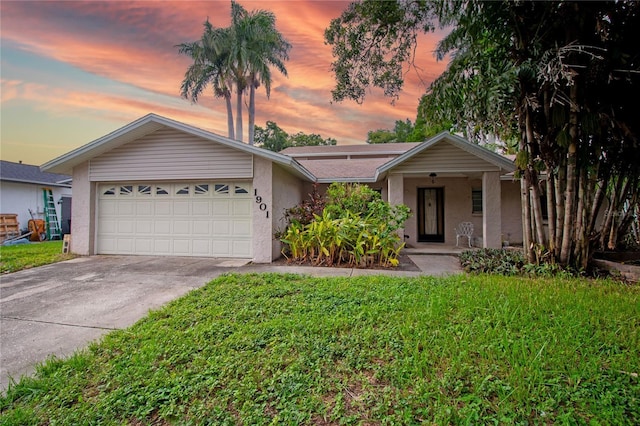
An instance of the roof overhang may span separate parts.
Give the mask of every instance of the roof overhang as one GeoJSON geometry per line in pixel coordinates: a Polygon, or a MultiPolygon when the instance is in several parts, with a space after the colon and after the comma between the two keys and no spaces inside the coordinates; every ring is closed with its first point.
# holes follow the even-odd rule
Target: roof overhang
{"type": "Polygon", "coordinates": [[[30,180],[10,178],[2,178],[1,180],[7,182],[11,182],[37,185],[48,186],[56,187],[71,188],[72,186],[69,178],[69,182],[63,181],[53,183],[44,181],[30,180]]]}
{"type": "Polygon", "coordinates": [[[294,159],[288,156],[253,146],[225,137],[164,117],[154,114],[148,114],[104,136],[52,160],[42,165],[40,170],[54,173],[71,174],[74,167],[111,150],[145,136],[162,128],[169,128],[184,132],[238,150],[267,159],[286,168],[294,174],[309,181],[316,181],[315,176],[307,170],[294,159]]]}

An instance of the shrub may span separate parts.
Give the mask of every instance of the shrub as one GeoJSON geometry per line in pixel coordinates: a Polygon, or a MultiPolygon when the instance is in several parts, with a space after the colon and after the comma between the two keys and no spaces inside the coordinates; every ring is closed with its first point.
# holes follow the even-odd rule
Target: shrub
{"type": "MultiPolygon", "coordinates": [[[[383,266],[397,266],[399,253],[404,246],[397,232],[409,216],[409,208],[403,205],[393,206],[381,199],[378,193],[363,185],[341,184],[333,183],[327,192],[327,202],[321,214],[313,213],[313,220],[307,223],[290,214],[290,223],[281,239],[287,246],[288,252],[283,250],[284,255],[296,261],[308,261],[314,264],[338,265],[343,264],[360,267],[383,266]]],[[[315,200],[312,205],[320,205],[315,200]]]]}
{"type": "Polygon", "coordinates": [[[304,225],[311,223],[314,219],[314,215],[321,215],[325,206],[325,199],[320,194],[317,188],[317,184],[314,184],[311,194],[309,194],[309,198],[298,205],[286,210],[285,214],[285,218],[287,221],[288,226],[289,225],[295,222],[304,225]]]}
{"type": "Polygon", "coordinates": [[[529,276],[548,277],[560,275],[570,276],[575,275],[571,271],[562,269],[559,265],[550,263],[541,262],[537,264],[531,263],[527,263],[523,253],[519,250],[497,249],[482,249],[478,250],[467,250],[460,254],[459,258],[461,265],[467,273],[490,273],[508,276],[520,275],[529,276]]]}
{"type": "Polygon", "coordinates": [[[478,250],[467,250],[460,254],[459,258],[462,266],[466,272],[475,273],[492,273],[509,276],[519,274],[526,261],[522,252],[518,250],[492,249],[482,249],[478,250]]]}

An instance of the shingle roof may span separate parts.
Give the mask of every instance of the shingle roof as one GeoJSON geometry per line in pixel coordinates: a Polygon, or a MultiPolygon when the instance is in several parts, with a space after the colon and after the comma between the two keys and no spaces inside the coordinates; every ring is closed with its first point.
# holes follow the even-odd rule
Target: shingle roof
{"type": "Polygon", "coordinates": [[[70,180],[72,176],[62,174],[42,172],[38,166],[0,160],[0,180],[5,181],[40,184],[54,186],[71,187],[70,180]]]}
{"type": "Polygon", "coordinates": [[[390,160],[387,158],[372,158],[360,159],[356,158],[354,159],[326,159],[298,160],[299,163],[308,170],[321,181],[324,179],[336,180],[336,181],[344,179],[371,180],[376,174],[376,169],[390,160]]]}
{"type": "Polygon", "coordinates": [[[293,157],[312,155],[359,154],[361,155],[372,154],[392,154],[399,155],[420,144],[418,143],[389,143],[385,144],[367,144],[345,145],[321,146],[311,146],[289,147],[279,152],[293,157]]]}

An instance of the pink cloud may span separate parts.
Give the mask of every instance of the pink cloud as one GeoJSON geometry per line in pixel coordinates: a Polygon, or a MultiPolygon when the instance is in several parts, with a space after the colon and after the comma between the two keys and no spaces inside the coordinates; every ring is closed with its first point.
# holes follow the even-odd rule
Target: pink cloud
{"type": "MultiPolygon", "coordinates": [[[[200,2],[40,2],[35,8],[32,2],[2,2],[2,37],[30,52],[66,63],[93,74],[130,85],[169,99],[158,103],[121,95],[102,93],[100,89],[88,93],[57,88],[26,86],[19,90],[15,82],[3,82],[2,103],[19,97],[43,104],[37,108],[46,108],[49,112],[72,111],[81,114],[87,111],[119,118],[127,121],[153,111],[195,124],[207,122],[205,128],[226,134],[224,104],[207,96],[202,99],[200,107],[179,100],[179,86],[190,60],[177,54],[176,44],[197,39],[202,31],[202,22],[208,17],[215,26],[227,26],[229,19],[229,2],[200,2]],[[220,122],[213,129],[212,121],[220,122]]],[[[429,83],[444,69],[445,64],[436,62],[432,54],[438,36],[432,35],[421,36],[418,64],[422,69],[422,81],[413,73],[407,73],[405,91],[394,107],[375,90],[360,107],[351,102],[332,105],[330,92],[334,82],[330,69],[332,59],[330,46],[324,45],[323,34],[331,19],[340,15],[349,2],[276,1],[272,2],[241,2],[248,9],[266,8],[276,13],[278,29],[294,44],[288,65],[289,79],[274,73],[272,96],[270,101],[260,92],[256,124],[263,125],[266,120],[275,121],[289,132],[301,131],[319,133],[326,137],[335,137],[341,142],[354,143],[365,139],[367,131],[383,127],[392,127],[395,119],[415,118],[417,102],[429,83]]]]}

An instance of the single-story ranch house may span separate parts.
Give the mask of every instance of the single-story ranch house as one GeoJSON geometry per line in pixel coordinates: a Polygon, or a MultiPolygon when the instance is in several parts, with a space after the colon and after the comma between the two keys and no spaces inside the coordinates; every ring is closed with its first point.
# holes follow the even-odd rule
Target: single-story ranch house
{"type": "Polygon", "coordinates": [[[44,164],[43,171],[73,175],[73,190],[71,251],[81,255],[110,254],[233,257],[250,259],[257,263],[268,263],[280,256],[282,245],[273,235],[284,228],[284,211],[308,197],[314,183],[327,185],[333,182],[360,182],[380,191],[385,200],[409,205],[413,214],[402,231],[408,246],[419,246],[423,243],[454,245],[456,240],[455,227],[461,222],[473,222],[475,245],[500,248],[503,238],[515,242],[522,241],[520,185],[510,174],[516,168],[511,160],[446,132],[421,143],[401,143],[377,145],[298,147],[276,153],[236,141],[154,114],[149,114],[111,133],[44,164]]]}

